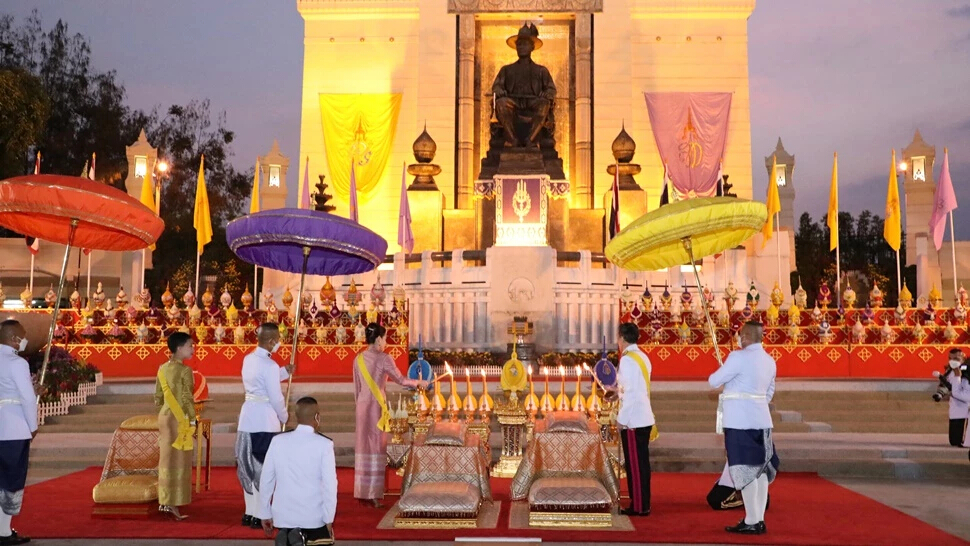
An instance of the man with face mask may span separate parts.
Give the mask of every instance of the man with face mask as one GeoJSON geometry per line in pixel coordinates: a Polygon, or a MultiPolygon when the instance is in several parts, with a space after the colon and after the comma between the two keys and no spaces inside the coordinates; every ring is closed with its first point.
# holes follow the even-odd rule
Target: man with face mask
{"type": "Polygon", "coordinates": [[[31,379],[28,364],[18,353],[24,351],[27,345],[26,330],[18,321],[10,319],[0,323],[0,544],[23,544],[31,539],[19,536],[11,527],[11,518],[20,513],[27,473],[30,444],[38,431],[36,394],[31,379]]]}
{"type": "Polygon", "coordinates": [[[257,515],[267,536],[271,536],[274,528],[280,529],[275,544],[282,546],[303,546],[333,544],[332,526],[337,504],[337,480],[333,440],[317,432],[320,422],[318,402],[313,397],[302,397],[296,403],[297,428],[274,437],[266,455],[260,480],[260,503],[257,515]]]}
{"type": "Polygon", "coordinates": [[[267,450],[274,435],[280,432],[288,417],[286,405],[280,384],[292,370],[281,368],[270,356],[281,347],[279,326],[274,323],[263,323],[257,331],[257,347],[243,359],[242,379],[245,390],[245,401],[240,411],[235,448],[237,475],[244,492],[245,508],[242,525],[258,529],[262,526],[256,515],[259,505],[259,492],[260,474],[267,450]]]}
{"type": "Polygon", "coordinates": [[[967,377],[964,353],[959,349],[952,349],[949,354],[948,366],[950,371],[948,379],[951,391],[949,405],[949,442],[951,446],[959,447],[965,446],[966,432],[970,410],[970,377],[967,377]]]}

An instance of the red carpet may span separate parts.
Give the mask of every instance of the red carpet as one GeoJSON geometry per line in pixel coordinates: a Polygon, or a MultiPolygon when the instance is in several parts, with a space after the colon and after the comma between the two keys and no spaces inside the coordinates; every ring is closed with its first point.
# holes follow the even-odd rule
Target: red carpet
{"type": "MultiPolygon", "coordinates": [[[[762,537],[740,537],[724,533],[723,526],[737,523],[742,511],[712,512],[703,500],[717,477],[704,474],[653,474],[653,514],[647,518],[633,518],[637,532],[508,530],[509,480],[492,480],[495,498],[503,502],[497,530],[424,531],[376,529],[385,511],[361,507],[352,497],[352,469],[342,468],[337,470],[340,482],[335,532],[338,540],[453,540],[455,536],[500,536],[537,537],[549,541],[654,543],[658,542],[814,545],[875,545],[931,544],[939,546],[968,543],[893,509],[811,474],[781,474],[771,489],[771,505],[766,518],[770,533],[762,537]]],[[[239,521],[244,507],[234,468],[213,468],[213,489],[195,496],[193,503],[182,511],[191,517],[179,523],[155,513],[149,520],[107,520],[91,518],[91,490],[100,477],[101,468],[89,469],[26,488],[23,513],[13,520],[19,532],[34,538],[126,538],[265,539],[262,532],[241,527],[239,521]]],[[[390,504],[397,497],[387,497],[390,504]]]]}

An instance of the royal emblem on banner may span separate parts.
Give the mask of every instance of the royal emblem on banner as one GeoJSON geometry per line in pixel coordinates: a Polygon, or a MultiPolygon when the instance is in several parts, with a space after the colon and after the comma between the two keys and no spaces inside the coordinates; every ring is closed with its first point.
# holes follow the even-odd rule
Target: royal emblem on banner
{"type": "Polygon", "coordinates": [[[679,149],[681,162],[689,168],[693,169],[700,165],[703,159],[703,146],[699,140],[696,129],[694,126],[691,113],[688,110],[688,118],[680,137],[681,143],[679,149]]]}
{"type": "Polygon", "coordinates": [[[521,224],[530,211],[532,206],[532,200],[526,187],[526,182],[523,180],[519,180],[517,184],[516,190],[512,197],[512,207],[513,211],[518,218],[521,224]]]}
{"type": "Polygon", "coordinates": [[[671,92],[667,93],[645,93],[648,112],[656,144],[663,162],[668,167],[667,174],[677,195],[690,197],[715,195],[720,177],[721,160],[724,156],[732,94],[714,92],[692,93],[671,92]]]}

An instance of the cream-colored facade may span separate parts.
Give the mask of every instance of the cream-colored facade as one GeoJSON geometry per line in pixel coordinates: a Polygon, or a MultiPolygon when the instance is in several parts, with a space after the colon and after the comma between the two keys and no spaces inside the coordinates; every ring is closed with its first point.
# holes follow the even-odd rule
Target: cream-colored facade
{"type": "MultiPolygon", "coordinates": [[[[401,164],[412,163],[411,145],[424,126],[437,143],[436,162],[443,170],[435,179],[445,201],[445,230],[449,230],[448,218],[474,209],[473,186],[486,147],[480,142],[482,102],[492,82],[482,81],[475,67],[481,48],[482,26],[505,20],[513,29],[527,20],[538,23],[541,38],[544,25],[571,25],[572,45],[568,58],[573,87],[558,93],[572,102],[569,141],[559,143],[561,156],[568,156],[571,216],[575,229],[601,225],[601,216],[585,214],[588,210],[601,213],[612,178],[605,171],[614,161],[610,146],[623,125],[638,144],[635,160],[644,170],[636,179],[644,192],[621,200],[621,225],[657,206],[664,172],[654,141],[643,93],[657,91],[716,91],[733,93],[728,140],[723,167],[739,197],[751,197],[750,107],[747,52],[747,20],[756,5],[754,0],[417,0],[297,0],[297,6],[305,21],[305,40],[300,165],[309,157],[311,185],[319,174],[329,175],[319,96],[325,94],[401,93],[402,99],[393,147],[376,196],[360,206],[360,221],[390,241],[389,253],[396,250],[401,164]]],[[[348,196],[336,194],[337,214],[348,214],[348,196]]],[[[508,63],[515,59],[513,50],[491,62],[508,63]]],[[[421,222],[421,211],[411,209],[415,222],[421,222]]],[[[447,234],[441,244],[449,250],[447,234]]]]}

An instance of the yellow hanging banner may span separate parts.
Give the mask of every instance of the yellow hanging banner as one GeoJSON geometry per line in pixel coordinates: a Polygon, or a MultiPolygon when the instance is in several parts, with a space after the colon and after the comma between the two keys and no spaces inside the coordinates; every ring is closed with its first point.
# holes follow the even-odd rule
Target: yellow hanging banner
{"type": "Polygon", "coordinates": [[[402,98],[400,93],[382,93],[378,94],[320,94],[320,103],[324,141],[331,183],[336,195],[345,200],[349,199],[351,161],[355,166],[355,176],[359,202],[366,202],[376,194],[392,149],[402,98]]]}

